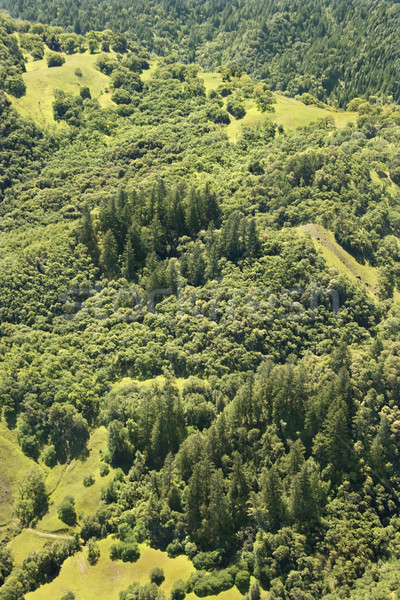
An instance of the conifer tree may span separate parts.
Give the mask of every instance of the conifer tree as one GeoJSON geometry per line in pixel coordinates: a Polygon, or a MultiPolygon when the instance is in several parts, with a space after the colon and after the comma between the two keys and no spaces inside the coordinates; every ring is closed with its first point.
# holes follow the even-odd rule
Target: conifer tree
{"type": "Polygon", "coordinates": [[[109,277],[113,277],[117,276],[118,272],[118,259],[117,246],[115,238],[111,230],[108,230],[103,238],[101,256],[100,261],[105,273],[109,277]]]}
{"type": "Polygon", "coordinates": [[[286,510],[283,497],[283,488],[281,476],[275,463],[268,471],[264,472],[262,482],[262,495],[264,502],[271,528],[275,531],[280,527],[285,515],[286,510]]]}
{"type": "Polygon", "coordinates": [[[125,247],[124,253],[122,257],[122,265],[121,272],[124,277],[130,281],[135,280],[136,274],[136,265],[135,254],[133,249],[131,240],[129,238],[125,247]]]}

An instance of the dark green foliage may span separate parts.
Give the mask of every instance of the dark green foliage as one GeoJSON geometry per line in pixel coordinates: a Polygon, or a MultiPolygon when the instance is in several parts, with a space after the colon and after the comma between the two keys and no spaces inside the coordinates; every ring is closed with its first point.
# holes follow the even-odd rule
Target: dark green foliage
{"type": "Polygon", "coordinates": [[[161,585],[165,578],[164,571],[162,568],[156,567],[151,570],[149,574],[150,580],[152,582],[159,586],[161,585]]]}
{"type": "Polygon", "coordinates": [[[100,557],[100,549],[97,543],[93,540],[89,540],[88,545],[88,561],[90,565],[95,565],[98,561],[100,557]]]}
{"type": "Polygon", "coordinates": [[[58,515],[59,519],[68,525],[73,526],[75,525],[77,516],[76,515],[74,498],[71,496],[66,496],[61,503],[58,508],[58,515]]]}
{"type": "Polygon", "coordinates": [[[111,560],[116,560],[120,559],[124,562],[135,562],[139,559],[140,555],[138,544],[135,542],[118,542],[117,544],[113,544],[110,549],[110,556],[111,560]]]}
{"type": "Polygon", "coordinates": [[[25,476],[20,483],[18,496],[14,505],[14,510],[16,515],[24,525],[29,525],[34,521],[40,519],[47,512],[48,504],[48,496],[42,474],[38,469],[32,468],[25,476]]]}
{"type": "MultiPolygon", "coordinates": [[[[17,115],[3,95],[1,141],[4,178],[1,212],[2,254],[0,269],[0,402],[3,418],[16,432],[23,452],[49,466],[83,456],[90,431],[102,424],[108,428],[108,445],[97,477],[116,467],[102,491],[102,504],[97,513],[81,520],[80,537],[86,542],[116,534],[111,553],[114,560],[137,561],[138,543],[147,542],[173,556],[185,553],[198,569],[186,587],[202,596],[231,589],[235,582],[249,598],[260,598],[258,583],[248,584],[250,574],[276,598],[326,598],[333,593],[343,597],[372,570],[398,558],[399,436],[399,313],[395,298],[400,282],[398,179],[399,107],[355,100],[358,121],[340,129],[328,117],[294,131],[277,127],[268,116],[258,127],[244,127],[233,144],[226,136],[224,102],[256,101],[267,112],[274,98],[267,86],[295,88],[305,102],[320,103],[327,80],[295,78],[290,61],[279,71],[277,65],[287,46],[286,31],[297,32],[299,5],[282,21],[283,4],[276,2],[274,32],[267,34],[263,17],[259,24],[278,58],[264,62],[271,71],[264,83],[254,85],[234,59],[222,71],[224,87],[207,96],[195,66],[182,64],[170,56],[155,65],[149,78],[138,77],[149,55],[127,39],[124,55],[99,55],[98,67],[109,76],[113,92],[129,96],[129,102],[104,109],[88,97],[56,93],[55,118],[67,122],[54,139],[17,115]],[[379,277],[377,290],[328,264],[301,225],[322,223],[349,252],[379,277]]],[[[86,15],[67,35],[53,27],[24,24],[26,31],[57,51],[77,52],[93,38],[104,50],[125,40],[108,32],[79,36],[92,16],[86,15]]],[[[19,596],[56,576],[64,558],[79,547],[75,545],[35,559],[44,570],[29,580],[15,567],[1,593],[19,596]]],[[[46,499],[41,481],[22,492],[16,508],[26,524],[37,519],[46,499]]],[[[221,29],[221,47],[236,40],[237,22],[230,15],[211,26],[221,29]]],[[[162,597],[157,585],[130,586],[123,598],[162,597]]],[[[307,42],[292,49],[306,58],[298,69],[305,70],[314,26],[308,17],[303,19],[307,42]]],[[[335,87],[333,74],[325,68],[333,98],[348,94],[346,86],[335,87]]],[[[190,56],[203,52],[202,28],[198,40],[190,33],[190,56]]],[[[202,23],[215,8],[200,3],[192,11],[202,23]]],[[[240,47],[245,53],[272,52],[266,45],[240,47]]],[[[240,4],[230,10],[246,26],[245,10],[240,4]]],[[[334,31],[339,8],[332,3],[329,23],[334,31]]],[[[323,24],[324,5],[320,5],[314,20],[323,24]]],[[[172,594],[181,599],[186,590],[182,584],[172,594]]],[[[257,15],[259,8],[247,3],[247,13],[257,15]]],[[[4,555],[5,573],[11,569],[10,556],[4,555]]],[[[347,8],[343,6],[341,20],[346,28],[347,8]]],[[[38,40],[26,39],[33,49],[38,40]]],[[[182,7],[176,6],[176,24],[182,7]]]]}
{"type": "Polygon", "coordinates": [[[243,571],[243,570],[237,572],[235,578],[235,584],[236,586],[243,595],[247,592],[249,591],[250,585],[250,575],[248,571],[243,571]]]}
{"type": "MultiPolygon", "coordinates": [[[[399,8],[396,2],[365,3],[361,1],[324,3],[317,0],[295,1],[289,6],[281,0],[261,0],[250,8],[245,0],[238,1],[234,5],[228,0],[210,2],[206,8],[201,3],[185,0],[177,6],[173,0],[164,3],[140,1],[133,6],[128,0],[124,0],[116,11],[114,3],[70,0],[56,0],[50,5],[44,1],[23,0],[17,4],[11,0],[2,0],[1,5],[16,16],[49,22],[73,29],[78,33],[103,29],[106,22],[114,31],[129,32],[134,39],[158,54],[167,55],[178,48],[186,62],[198,62],[209,69],[223,64],[232,65],[223,72],[227,81],[240,75],[243,68],[263,79],[274,89],[289,90],[292,95],[309,93],[321,100],[329,98],[336,100],[343,106],[356,96],[380,95],[393,95],[397,101],[400,96],[397,68],[397,51],[399,8]]],[[[124,35],[116,34],[104,42],[116,52],[124,53],[129,43],[124,35]]]]}
{"type": "Polygon", "coordinates": [[[184,581],[182,580],[178,580],[174,582],[174,583],[171,590],[170,600],[184,600],[186,596],[186,586],[184,581]]]}
{"type": "Polygon", "coordinates": [[[5,580],[11,572],[13,568],[14,562],[13,557],[11,551],[6,547],[1,547],[0,550],[0,587],[3,585],[5,580]]]}
{"type": "Polygon", "coordinates": [[[86,487],[90,487],[95,483],[95,479],[93,475],[90,474],[90,475],[84,477],[83,480],[83,485],[86,487]]]}
{"type": "Polygon", "coordinates": [[[166,600],[164,593],[160,590],[156,584],[152,583],[141,586],[137,583],[133,583],[125,590],[121,592],[119,596],[120,600],[166,600]]]}
{"type": "Polygon", "coordinates": [[[87,86],[84,86],[80,88],[80,96],[84,99],[91,99],[91,95],[90,90],[87,86]]]}
{"type": "Polygon", "coordinates": [[[53,53],[48,56],[47,61],[48,67],[57,67],[61,66],[65,63],[65,59],[61,54],[57,54],[53,53]]]}
{"type": "Polygon", "coordinates": [[[236,119],[240,119],[244,117],[246,113],[245,108],[240,102],[233,100],[228,100],[227,104],[226,106],[229,113],[233,115],[236,119]]]}

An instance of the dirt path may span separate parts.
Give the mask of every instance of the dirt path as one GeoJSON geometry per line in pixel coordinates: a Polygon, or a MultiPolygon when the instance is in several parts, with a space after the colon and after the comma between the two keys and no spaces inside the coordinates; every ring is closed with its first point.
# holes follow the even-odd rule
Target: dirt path
{"type": "Polygon", "coordinates": [[[68,539],[72,539],[72,536],[68,535],[55,534],[43,532],[37,530],[32,528],[26,528],[26,530],[40,537],[50,538],[55,539],[64,539],[64,540],[68,539]]]}

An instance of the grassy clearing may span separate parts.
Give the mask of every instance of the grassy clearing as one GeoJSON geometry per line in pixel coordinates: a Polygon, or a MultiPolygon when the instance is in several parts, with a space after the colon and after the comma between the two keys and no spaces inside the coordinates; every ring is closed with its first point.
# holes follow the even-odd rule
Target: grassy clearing
{"type": "MultiPolygon", "coordinates": [[[[114,540],[110,537],[99,542],[100,554],[99,562],[94,566],[90,566],[87,560],[85,550],[66,560],[58,577],[53,581],[26,595],[26,600],[57,600],[68,591],[73,591],[78,599],[85,600],[118,600],[120,591],[126,588],[136,580],[143,584],[149,582],[149,571],[156,566],[164,569],[165,580],[161,587],[168,595],[174,582],[178,579],[188,579],[195,569],[187,557],[182,556],[171,560],[166,553],[141,545],[141,555],[139,560],[133,564],[120,561],[111,561],[109,557],[109,550],[114,540]]],[[[236,600],[236,597],[229,596],[232,600],[236,600]]]]}
{"type": "MultiPolygon", "coordinates": [[[[113,385],[113,390],[120,390],[134,384],[144,387],[151,387],[156,385],[160,386],[164,385],[165,381],[165,376],[160,375],[153,378],[145,380],[138,380],[126,377],[113,385]]],[[[179,391],[182,392],[184,383],[186,380],[183,378],[175,378],[175,384],[179,391]]]]}
{"type": "Polygon", "coordinates": [[[27,88],[26,95],[19,99],[11,98],[14,105],[22,115],[31,117],[42,126],[66,126],[55,123],[53,116],[52,104],[54,97],[54,91],[58,89],[78,95],[80,86],[89,86],[93,98],[97,98],[101,106],[112,105],[110,94],[104,91],[109,83],[109,77],[103,74],[93,66],[99,56],[95,54],[83,53],[84,54],[64,55],[66,62],[60,67],[48,68],[46,59],[26,63],[27,72],[23,76],[27,88]],[[81,68],[82,77],[78,77],[75,73],[76,68],[81,68]]]}
{"type": "MultiPolygon", "coordinates": [[[[306,105],[299,101],[274,92],[276,98],[275,109],[275,113],[263,113],[258,110],[253,100],[248,100],[245,102],[246,114],[243,119],[238,120],[231,116],[231,124],[225,129],[230,141],[236,141],[241,131],[243,126],[255,126],[262,123],[267,118],[271,118],[273,122],[283,125],[284,129],[294,129],[300,126],[306,125],[318,119],[330,115],[334,118],[336,127],[341,128],[345,127],[349,122],[355,122],[357,117],[357,113],[320,108],[312,105],[306,105]]],[[[202,72],[199,76],[203,81],[207,92],[217,89],[219,85],[223,84],[221,74],[214,72],[202,72]]]]}
{"type": "Polygon", "coordinates": [[[283,125],[284,129],[294,129],[330,115],[334,118],[336,127],[341,128],[350,122],[355,122],[357,114],[343,111],[335,111],[304,104],[300,101],[278,94],[274,93],[277,101],[274,105],[275,112],[271,113],[263,113],[258,110],[254,101],[250,100],[245,102],[246,114],[242,119],[238,120],[231,116],[231,123],[225,128],[230,141],[236,141],[241,131],[243,126],[255,126],[262,123],[266,119],[270,119],[278,125],[283,125]]]}
{"type": "Polygon", "coordinates": [[[275,105],[275,113],[271,113],[272,120],[278,124],[282,124],[284,128],[292,129],[301,126],[306,125],[311,122],[329,115],[333,117],[338,128],[342,128],[349,122],[355,122],[357,117],[357,113],[341,111],[337,111],[321,108],[311,105],[305,105],[300,101],[279,94],[275,94],[277,101],[275,105]]]}
{"type": "Polygon", "coordinates": [[[219,85],[223,84],[221,74],[220,74],[216,72],[204,72],[199,72],[199,76],[203,81],[207,92],[217,89],[219,85]]]}
{"type": "Polygon", "coordinates": [[[371,170],[370,173],[371,179],[374,183],[378,185],[383,189],[387,191],[391,196],[395,195],[399,188],[391,179],[388,172],[386,174],[388,178],[380,178],[375,170],[371,170]]]}
{"type": "Polygon", "coordinates": [[[16,564],[21,564],[22,562],[31,552],[39,550],[47,544],[52,544],[55,540],[52,538],[47,538],[44,536],[40,536],[36,533],[30,530],[25,529],[17,536],[9,542],[8,547],[12,550],[16,564]]]}
{"type": "Polygon", "coordinates": [[[25,456],[21,450],[17,440],[16,432],[9,430],[4,422],[0,422],[0,526],[4,526],[11,521],[13,511],[12,507],[18,487],[18,483],[27,471],[35,465],[34,461],[25,456]]]}
{"type": "Polygon", "coordinates": [[[38,530],[49,532],[54,532],[67,529],[66,525],[58,519],[57,512],[58,506],[66,495],[71,495],[75,499],[78,522],[84,516],[94,513],[101,503],[101,489],[112,477],[112,468],[106,477],[100,477],[99,468],[101,460],[99,452],[106,449],[107,441],[107,432],[105,427],[101,427],[94,431],[88,444],[88,456],[74,460],[68,465],[58,465],[49,472],[46,481],[47,488],[52,491],[49,511],[37,525],[38,530]],[[95,484],[89,487],[84,487],[82,478],[91,474],[95,477],[95,484]]]}
{"type": "Polygon", "coordinates": [[[144,70],[140,76],[140,77],[143,82],[148,81],[151,79],[154,73],[157,68],[158,61],[156,60],[151,60],[147,62],[149,62],[150,68],[146,70],[144,70]]]}
{"type": "Polygon", "coordinates": [[[375,268],[368,265],[363,265],[358,262],[336,242],[332,233],[319,225],[311,224],[300,226],[300,230],[307,232],[312,236],[313,242],[316,249],[325,259],[328,267],[335,267],[340,273],[345,275],[351,279],[363,283],[370,294],[374,295],[376,290],[378,280],[377,271],[375,268]]]}

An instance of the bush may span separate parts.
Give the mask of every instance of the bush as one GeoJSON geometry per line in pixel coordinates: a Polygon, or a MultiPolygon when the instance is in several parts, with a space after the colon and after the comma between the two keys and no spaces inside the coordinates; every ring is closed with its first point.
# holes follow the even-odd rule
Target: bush
{"type": "Polygon", "coordinates": [[[66,496],[61,503],[58,508],[58,516],[61,521],[68,525],[73,526],[76,524],[76,519],[75,502],[73,496],[66,496]]]}
{"type": "Polygon", "coordinates": [[[243,596],[249,590],[250,586],[250,575],[248,571],[240,570],[236,575],[235,580],[235,584],[243,596]]]}
{"type": "Polygon", "coordinates": [[[221,562],[221,555],[219,551],[214,551],[212,552],[201,552],[196,555],[193,559],[193,563],[194,567],[198,570],[202,570],[211,571],[219,567],[221,562]]]}
{"type": "Polygon", "coordinates": [[[28,525],[36,519],[40,518],[47,512],[48,504],[48,497],[42,473],[38,469],[32,468],[26,475],[20,484],[19,495],[14,506],[15,513],[24,525],[28,525]]]}
{"type": "Polygon", "coordinates": [[[135,562],[139,559],[140,555],[140,551],[137,542],[124,543],[126,542],[119,542],[112,545],[110,549],[110,559],[114,561],[119,559],[125,562],[135,562]]]}
{"type": "Polygon", "coordinates": [[[17,74],[8,78],[6,84],[7,90],[9,93],[17,98],[24,96],[26,92],[26,86],[21,74],[17,74]]]}
{"type": "Polygon", "coordinates": [[[106,463],[100,463],[99,468],[100,476],[103,477],[107,476],[109,474],[110,470],[109,465],[106,463]]]}
{"type": "Polygon", "coordinates": [[[197,596],[203,597],[215,594],[216,595],[223,591],[225,591],[232,588],[234,584],[234,579],[232,573],[228,570],[221,571],[216,571],[210,575],[204,574],[197,580],[194,586],[194,591],[197,596]]]}
{"type": "Polygon", "coordinates": [[[229,113],[233,115],[236,119],[240,119],[244,117],[246,113],[244,106],[240,103],[236,101],[231,101],[231,100],[227,102],[227,109],[229,113]]]}
{"type": "Polygon", "coordinates": [[[75,600],[76,597],[74,593],[70,591],[69,591],[61,597],[61,600],[75,600]]]}
{"type": "Polygon", "coordinates": [[[52,444],[43,450],[42,457],[43,462],[46,466],[51,467],[51,468],[55,466],[57,462],[57,457],[55,448],[52,444]]]}
{"type": "Polygon", "coordinates": [[[178,580],[173,583],[171,593],[171,597],[170,595],[171,600],[184,600],[184,599],[186,595],[186,589],[185,582],[182,580],[178,580]]]}
{"type": "Polygon", "coordinates": [[[91,99],[91,95],[90,90],[88,86],[84,86],[80,88],[80,95],[82,99],[91,99]]]}
{"type": "Polygon", "coordinates": [[[48,67],[55,67],[62,66],[65,62],[65,57],[60,54],[55,54],[55,53],[48,56],[47,61],[48,67]]]}
{"type": "Polygon", "coordinates": [[[117,89],[119,90],[115,90],[115,91],[111,97],[111,100],[117,104],[130,104],[131,100],[131,96],[130,93],[125,90],[121,89],[117,89]]]}
{"type": "Polygon", "coordinates": [[[173,558],[183,553],[183,547],[179,540],[173,540],[167,547],[166,549],[167,553],[170,558],[173,558]]]}
{"type": "Polygon", "coordinates": [[[165,579],[164,570],[161,568],[157,567],[150,570],[150,581],[154,583],[158,586],[162,584],[165,579]]]}
{"type": "Polygon", "coordinates": [[[93,540],[89,540],[88,547],[88,561],[90,565],[95,565],[98,561],[100,557],[100,549],[97,543],[93,540]]]}
{"type": "Polygon", "coordinates": [[[83,484],[85,487],[89,487],[93,485],[95,483],[95,479],[93,475],[91,474],[89,475],[84,477],[83,480],[83,484]]]}

